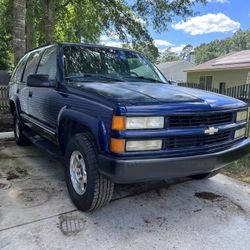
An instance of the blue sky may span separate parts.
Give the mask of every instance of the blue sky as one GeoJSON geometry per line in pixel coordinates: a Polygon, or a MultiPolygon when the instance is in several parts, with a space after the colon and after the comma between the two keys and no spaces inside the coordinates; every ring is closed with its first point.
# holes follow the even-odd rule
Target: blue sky
{"type": "MultiPolygon", "coordinates": [[[[155,40],[156,46],[162,51],[170,46],[174,52],[179,52],[187,43],[197,47],[199,44],[204,43],[217,39],[221,39],[232,36],[235,31],[240,28],[244,30],[250,28],[250,0],[208,0],[209,2],[207,5],[197,4],[193,7],[194,11],[199,12],[194,18],[188,18],[185,22],[179,17],[175,18],[173,23],[169,25],[169,30],[162,33],[157,33],[150,27],[149,29],[150,33],[155,40]]],[[[111,45],[117,46],[116,41],[109,41],[107,38],[103,37],[103,41],[107,44],[112,43],[111,45]]]]}

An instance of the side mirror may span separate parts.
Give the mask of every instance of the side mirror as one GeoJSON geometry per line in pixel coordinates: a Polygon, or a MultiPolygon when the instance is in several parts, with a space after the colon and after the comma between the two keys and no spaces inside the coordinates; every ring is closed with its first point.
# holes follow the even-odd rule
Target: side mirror
{"type": "Polygon", "coordinates": [[[50,80],[49,79],[49,75],[41,74],[32,74],[28,76],[27,81],[27,86],[32,87],[55,87],[55,82],[50,80]]]}

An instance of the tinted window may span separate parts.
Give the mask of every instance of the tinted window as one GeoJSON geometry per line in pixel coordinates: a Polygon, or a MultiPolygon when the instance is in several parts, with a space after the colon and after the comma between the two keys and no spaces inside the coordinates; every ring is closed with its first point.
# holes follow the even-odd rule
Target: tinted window
{"type": "Polygon", "coordinates": [[[55,80],[56,79],[57,67],[57,48],[55,47],[51,47],[47,49],[46,50],[42,56],[37,72],[37,74],[44,74],[49,75],[49,79],[51,80],[55,80]]]}
{"type": "Polygon", "coordinates": [[[64,48],[64,70],[66,79],[68,83],[79,81],[94,81],[98,80],[107,81],[146,81],[166,82],[164,78],[156,68],[156,67],[138,53],[133,51],[122,50],[110,48],[100,47],[71,46],[70,46],[64,48]]]}
{"type": "Polygon", "coordinates": [[[28,56],[27,55],[23,57],[19,62],[16,68],[15,69],[13,74],[11,78],[11,82],[20,82],[22,77],[23,72],[27,59],[28,56]]]}
{"type": "Polygon", "coordinates": [[[25,69],[25,71],[23,77],[23,82],[26,82],[27,81],[27,77],[31,74],[34,74],[36,70],[38,62],[39,62],[40,55],[42,51],[40,50],[41,51],[36,51],[31,53],[29,56],[25,69]]]}

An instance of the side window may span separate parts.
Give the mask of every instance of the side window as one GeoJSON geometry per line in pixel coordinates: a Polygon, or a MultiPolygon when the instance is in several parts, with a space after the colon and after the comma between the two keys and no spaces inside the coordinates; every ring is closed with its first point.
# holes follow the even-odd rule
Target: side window
{"type": "Polygon", "coordinates": [[[38,62],[39,62],[40,57],[42,50],[38,51],[36,51],[31,53],[29,56],[25,69],[25,71],[23,77],[23,82],[26,82],[27,81],[27,77],[31,74],[34,74],[36,70],[38,62]]]}
{"type": "Polygon", "coordinates": [[[11,82],[13,82],[17,83],[21,81],[22,76],[24,68],[26,64],[27,58],[29,56],[25,55],[19,62],[15,69],[13,74],[11,78],[11,82]]]}
{"type": "Polygon", "coordinates": [[[49,75],[49,79],[51,80],[55,80],[56,79],[57,67],[57,47],[51,47],[47,49],[46,49],[43,55],[42,56],[37,72],[37,74],[44,74],[49,75]]]}

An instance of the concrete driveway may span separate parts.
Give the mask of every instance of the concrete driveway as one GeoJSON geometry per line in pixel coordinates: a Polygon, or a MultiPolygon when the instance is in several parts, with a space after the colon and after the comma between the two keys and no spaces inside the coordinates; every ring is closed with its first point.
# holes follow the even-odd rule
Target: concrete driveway
{"type": "Polygon", "coordinates": [[[250,185],[232,179],[222,175],[217,176],[209,180],[201,181],[191,181],[185,179],[130,185],[117,185],[110,205],[93,213],[83,213],[76,210],[69,198],[64,181],[63,166],[34,147],[19,148],[12,142],[0,142],[0,249],[137,249],[249,249],[250,243],[250,185]]]}

